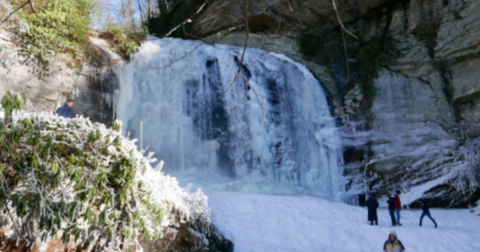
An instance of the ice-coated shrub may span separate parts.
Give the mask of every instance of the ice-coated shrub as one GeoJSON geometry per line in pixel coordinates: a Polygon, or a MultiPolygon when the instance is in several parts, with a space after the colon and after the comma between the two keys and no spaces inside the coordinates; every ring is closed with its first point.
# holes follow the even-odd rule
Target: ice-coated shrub
{"type": "Polygon", "coordinates": [[[0,211],[9,221],[19,238],[26,240],[28,244],[32,244],[40,238],[44,241],[60,234],[65,244],[71,241],[82,243],[98,244],[104,247],[120,248],[127,239],[138,244],[138,237],[149,240],[162,238],[162,228],[169,224],[169,219],[165,217],[173,208],[177,209],[176,214],[185,220],[202,219],[209,222],[205,196],[200,193],[191,195],[180,188],[176,180],[154,171],[149,164],[152,160],[152,154],[146,157],[138,151],[134,143],[122,135],[120,122],[114,122],[112,128],[106,128],[103,124],[95,123],[83,118],[67,119],[49,114],[39,115],[20,115],[12,121],[0,124],[0,211]]]}

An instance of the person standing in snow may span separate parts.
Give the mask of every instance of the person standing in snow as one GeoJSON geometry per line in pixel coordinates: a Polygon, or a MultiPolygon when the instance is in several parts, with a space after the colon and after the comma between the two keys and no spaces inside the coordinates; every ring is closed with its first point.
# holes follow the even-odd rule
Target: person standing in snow
{"type": "Polygon", "coordinates": [[[377,200],[374,195],[375,194],[370,194],[370,196],[369,198],[366,202],[366,204],[368,208],[368,219],[373,227],[374,221],[376,226],[378,223],[377,208],[379,207],[379,204],[377,200]]]}
{"type": "Polygon", "coordinates": [[[392,223],[392,227],[394,227],[396,226],[395,213],[395,198],[389,193],[387,194],[388,200],[387,200],[389,212],[391,219],[392,223]]]}
{"type": "Polygon", "coordinates": [[[74,100],[72,99],[67,99],[66,103],[61,107],[60,107],[56,110],[56,114],[63,117],[68,118],[73,118],[73,112],[71,108],[72,108],[74,104],[74,100]]]}
{"type": "Polygon", "coordinates": [[[420,222],[419,226],[422,226],[422,222],[424,217],[426,216],[430,218],[434,224],[436,229],[438,226],[435,220],[432,218],[430,213],[429,210],[428,201],[427,203],[424,199],[420,199],[419,201],[422,207],[422,213],[420,218],[420,222]]]}
{"type": "Polygon", "coordinates": [[[397,238],[397,236],[395,232],[393,230],[392,233],[391,231],[387,240],[384,244],[383,250],[385,251],[383,252],[401,252],[405,251],[405,249],[402,243],[397,238]]]}
{"type": "Polygon", "coordinates": [[[400,219],[401,203],[399,196],[400,196],[401,192],[397,190],[395,196],[395,207],[396,221],[396,225],[397,225],[401,226],[400,219]]]}

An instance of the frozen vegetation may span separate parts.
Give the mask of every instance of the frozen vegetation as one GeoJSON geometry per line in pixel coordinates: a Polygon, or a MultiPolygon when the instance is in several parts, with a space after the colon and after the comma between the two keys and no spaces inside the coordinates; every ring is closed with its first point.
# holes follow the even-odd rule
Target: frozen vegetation
{"type": "Polygon", "coordinates": [[[192,223],[191,227],[206,232],[210,231],[210,214],[205,195],[199,191],[191,194],[180,188],[176,179],[165,175],[160,171],[162,162],[155,172],[149,164],[154,161],[152,152],[146,156],[138,151],[134,141],[128,140],[120,130],[120,124],[116,121],[111,129],[81,117],[67,119],[47,113],[41,114],[17,114],[11,123],[0,123],[0,185],[0,210],[9,214],[1,216],[1,223],[7,223],[11,230],[7,235],[20,241],[26,241],[29,248],[41,241],[45,242],[57,235],[67,244],[73,241],[83,244],[100,245],[111,250],[117,250],[122,247],[135,246],[141,249],[140,240],[160,240],[167,229],[178,226],[182,223],[192,223]]]}

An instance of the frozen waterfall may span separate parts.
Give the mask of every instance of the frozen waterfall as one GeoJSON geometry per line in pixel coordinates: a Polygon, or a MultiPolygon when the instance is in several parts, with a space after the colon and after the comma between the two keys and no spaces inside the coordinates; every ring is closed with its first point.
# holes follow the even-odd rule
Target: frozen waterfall
{"type": "Polygon", "coordinates": [[[116,71],[120,86],[115,95],[115,111],[117,118],[123,121],[124,130],[129,131],[132,138],[140,138],[140,122],[143,122],[143,146],[156,153],[157,158],[165,161],[164,171],[195,169],[199,171],[218,171],[233,177],[246,180],[255,179],[278,181],[333,199],[341,199],[345,185],[342,175],[342,156],[340,138],[320,83],[305,67],[284,56],[255,49],[248,49],[241,70],[253,86],[253,90],[241,75],[231,89],[222,96],[235,78],[243,48],[220,45],[202,45],[191,53],[201,42],[172,39],[146,41],[134,56],[132,61],[116,71]],[[262,122],[264,112],[266,123],[262,122]]]}

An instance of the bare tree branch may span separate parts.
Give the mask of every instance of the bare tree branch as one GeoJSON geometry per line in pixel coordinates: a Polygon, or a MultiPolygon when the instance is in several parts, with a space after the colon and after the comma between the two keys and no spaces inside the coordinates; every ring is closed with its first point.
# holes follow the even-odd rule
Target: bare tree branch
{"type": "Polygon", "coordinates": [[[38,15],[34,9],[34,8],[33,4],[31,0],[29,0],[30,8],[33,14],[43,22],[46,23],[46,21],[38,15]]]}
{"type": "Polygon", "coordinates": [[[195,36],[190,34],[185,30],[185,26],[183,24],[182,26],[183,32],[185,36],[193,38],[200,40],[204,39],[203,38],[195,36]]]}
{"type": "Polygon", "coordinates": [[[243,51],[240,62],[239,63],[239,67],[235,77],[231,84],[229,86],[220,96],[222,96],[228,92],[233,86],[237,80],[239,75],[242,71],[242,68],[244,59],[248,45],[250,33],[249,31],[248,14],[249,0],[246,0],[245,7],[245,20],[246,38],[243,51]]]}
{"type": "Polygon", "coordinates": [[[7,205],[5,205],[5,207],[10,218],[12,222],[17,234],[22,237],[22,239],[26,241],[27,242],[27,246],[29,246],[31,243],[31,241],[23,236],[19,229],[17,227],[15,220],[10,212],[10,211],[7,205]]]}
{"type": "Polygon", "coordinates": [[[259,103],[261,107],[262,111],[262,118],[267,131],[268,133],[269,131],[269,129],[266,120],[265,112],[263,104],[261,101],[259,96],[257,92],[253,86],[250,82],[248,78],[241,72],[242,77],[243,77],[248,84],[248,86],[252,89],[256,96],[257,100],[259,103]]]}
{"type": "Polygon", "coordinates": [[[186,20],[180,24],[176,26],[164,35],[162,38],[168,37],[169,36],[175,31],[182,26],[188,23],[190,23],[193,21],[190,19],[188,19],[186,20]]]}
{"type": "Polygon", "coordinates": [[[341,26],[341,27],[346,33],[355,38],[358,39],[358,37],[346,29],[343,23],[340,18],[336,5],[335,0],[332,0],[333,6],[335,10],[337,19],[339,23],[341,26]]]}
{"type": "Polygon", "coordinates": [[[172,29],[161,38],[167,37],[173,33],[175,31],[182,26],[183,26],[187,23],[188,23],[192,22],[191,18],[195,15],[200,13],[204,7],[205,7],[209,0],[206,0],[197,10],[196,12],[191,15],[183,22],[178,25],[172,29]]]}
{"type": "Polygon", "coordinates": [[[279,20],[278,25],[275,32],[275,35],[277,35],[279,30],[280,29],[283,17],[283,13],[282,13],[279,20]]]}
{"type": "Polygon", "coordinates": [[[13,15],[25,6],[30,3],[30,0],[29,0],[22,5],[13,11],[3,20],[2,21],[0,24],[0,26],[5,22],[13,15]]]}
{"type": "Polygon", "coordinates": [[[181,60],[182,60],[192,53],[197,49],[206,43],[204,42],[201,43],[195,47],[190,51],[186,54],[179,58],[173,61],[168,65],[160,67],[159,68],[150,66],[150,68],[157,69],[157,70],[161,70],[167,68],[180,61],[181,60]]]}
{"type": "Polygon", "coordinates": [[[347,80],[348,82],[350,79],[350,74],[349,63],[347,47],[346,42],[345,33],[342,29],[342,36],[344,49],[346,61],[347,80]]]}
{"type": "Polygon", "coordinates": [[[287,3],[290,11],[293,12],[294,11],[289,0],[286,0],[287,3]]]}
{"type": "Polygon", "coordinates": [[[142,8],[140,0],[137,0],[137,4],[139,9],[140,14],[141,24],[142,26],[145,25],[146,21],[145,23],[144,13],[142,9],[142,8]]]}

